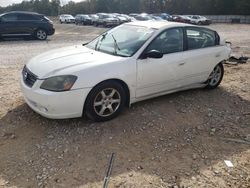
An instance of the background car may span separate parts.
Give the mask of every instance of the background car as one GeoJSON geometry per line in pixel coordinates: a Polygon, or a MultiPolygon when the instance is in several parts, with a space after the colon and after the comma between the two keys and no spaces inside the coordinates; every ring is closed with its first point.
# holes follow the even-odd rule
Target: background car
{"type": "Polygon", "coordinates": [[[159,16],[149,15],[153,20],[160,21],[164,21],[164,19],[159,16]]]}
{"type": "Polygon", "coordinates": [[[99,16],[95,14],[90,14],[89,16],[91,19],[91,25],[96,25],[96,23],[99,18],[99,16]]]}
{"type": "Polygon", "coordinates": [[[190,19],[190,23],[192,24],[199,25],[209,25],[213,22],[211,20],[206,18],[207,17],[196,15],[188,15],[190,16],[186,16],[190,19]]]}
{"type": "Polygon", "coordinates": [[[168,21],[172,21],[173,20],[171,15],[170,15],[166,13],[159,13],[157,14],[153,14],[153,16],[161,17],[163,19],[168,21]]]}
{"type": "Polygon", "coordinates": [[[145,21],[154,20],[150,15],[143,13],[145,14],[140,14],[134,17],[136,20],[141,21],[145,21]]]}
{"type": "Polygon", "coordinates": [[[97,20],[95,25],[98,26],[100,25],[106,27],[110,27],[119,25],[120,23],[119,19],[114,16],[115,15],[103,13],[99,13],[97,14],[99,18],[97,20]]]}
{"type": "Polygon", "coordinates": [[[85,25],[91,25],[92,21],[92,19],[87,15],[81,14],[79,14],[75,16],[75,24],[78,25],[78,24],[85,25]]]}
{"type": "Polygon", "coordinates": [[[176,22],[185,23],[190,23],[190,18],[186,17],[188,16],[180,15],[173,15],[172,17],[172,21],[176,22]]]}
{"type": "Polygon", "coordinates": [[[124,15],[115,13],[111,15],[115,16],[114,17],[118,19],[120,25],[121,24],[122,24],[130,21],[130,19],[124,15]]]}
{"type": "Polygon", "coordinates": [[[75,23],[75,19],[72,15],[64,14],[65,15],[60,15],[59,18],[59,20],[61,24],[64,23],[75,23]]]}
{"type": "Polygon", "coordinates": [[[0,37],[22,37],[33,36],[36,38],[40,40],[46,40],[48,35],[53,35],[55,31],[55,30],[53,26],[53,22],[45,16],[37,13],[31,12],[14,11],[12,12],[5,13],[0,15],[0,37]]]}

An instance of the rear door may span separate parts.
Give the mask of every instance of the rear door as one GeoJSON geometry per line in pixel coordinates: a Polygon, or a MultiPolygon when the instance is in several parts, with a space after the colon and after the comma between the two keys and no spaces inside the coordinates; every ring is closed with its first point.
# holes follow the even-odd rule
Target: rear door
{"type": "Polygon", "coordinates": [[[37,25],[39,21],[40,18],[37,16],[30,14],[24,14],[22,13],[17,15],[18,19],[18,26],[20,30],[20,33],[24,35],[29,35],[33,34],[37,27],[37,25]]]}
{"type": "Polygon", "coordinates": [[[223,49],[218,43],[216,32],[209,29],[198,27],[186,27],[185,30],[186,46],[186,50],[183,54],[186,60],[179,70],[179,74],[181,74],[183,78],[182,79],[181,85],[188,85],[196,83],[201,83],[206,81],[209,75],[215,66],[217,64],[220,62],[221,56],[223,49]]]}
{"type": "Polygon", "coordinates": [[[5,14],[1,17],[0,28],[0,34],[3,36],[13,36],[18,34],[19,32],[19,28],[17,26],[17,22],[18,22],[17,18],[17,14],[15,13],[7,13],[9,14],[5,14]]]}

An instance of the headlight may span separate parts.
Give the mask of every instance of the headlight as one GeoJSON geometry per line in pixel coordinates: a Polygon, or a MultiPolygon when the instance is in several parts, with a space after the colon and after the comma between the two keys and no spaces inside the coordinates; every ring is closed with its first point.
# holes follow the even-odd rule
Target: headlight
{"type": "Polygon", "coordinates": [[[72,75],[66,75],[62,76],[58,76],[52,77],[45,79],[43,83],[41,84],[40,88],[43,89],[51,91],[60,92],[65,91],[69,91],[72,87],[77,79],[77,77],[72,75]]]}

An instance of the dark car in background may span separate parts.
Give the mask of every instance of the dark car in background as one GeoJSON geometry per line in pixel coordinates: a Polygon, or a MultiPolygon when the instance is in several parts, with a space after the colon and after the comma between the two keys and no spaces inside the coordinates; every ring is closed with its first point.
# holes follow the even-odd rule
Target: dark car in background
{"type": "Polygon", "coordinates": [[[186,23],[190,23],[190,18],[186,17],[188,16],[180,15],[173,15],[172,18],[173,21],[176,22],[186,23]]]}
{"type": "Polygon", "coordinates": [[[98,26],[111,27],[116,26],[120,24],[119,19],[117,18],[113,15],[105,13],[97,13],[98,17],[99,17],[95,24],[97,26],[98,26]]]}
{"type": "Polygon", "coordinates": [[[160,13],[156,14],[153,14],[153,16],[161,17],[163,19],[168,21],[172,21],[173,20],[172,16],[166,13],[160,13]]]}
{"type": "Polygon", "coordinates": [[[46,40],[48,35],[53,35],[55,31],[54,27],[53,26],[53,22],[46,17],[46,16],[36,13],[32,12],[14,11],[12,12],[5,13],[0,15],[0,36],[1,38],[10,37],[23,37],[32,36],[38,39],[39,40],[46,40]]]}
{"type": "Polygon", "coordinates": [[[92,24],[92,20],[89,15],[81,14],[79,14],[75,16],[75,24],[78,25],[78,24],[85,25],[91,25],[92,24]]]}

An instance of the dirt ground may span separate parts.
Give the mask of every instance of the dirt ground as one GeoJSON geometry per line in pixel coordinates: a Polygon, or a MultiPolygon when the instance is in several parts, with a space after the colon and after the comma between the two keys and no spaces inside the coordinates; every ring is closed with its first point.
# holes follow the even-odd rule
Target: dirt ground
{"type": "MultiPolygon", "coordinates": [[[[56,120],[49,120],[35,113],[25,104],[19,87],[20,73],[24,64],[32,57],[50,49],[87,42],[105,29],[87,26],[56,25],[56,34],[44,42],[18,39],[0,42],[0,188],[19,187],[79,187],[83,188],[102,187],[103,181],[111,153],[115,152],[115,158],[112,175],[109,184],[110,188],[122,188],[187,187],[225,188],[227,187],[250,188],[250,63],[235,65],[225,65],[225,77],[220,87],[212,91],[200,89],[185,91],[134,104],[130,109],[126,109],[119,117],[111,121],[103,123],[96,123],[82,119],[56,120]],[[223,160],[230,160],[234,166],[228,168],[223,160]]],[[[237,25],[215,24],[209,27],[218,30],[222,37],[226,38],[233,43],[233,52],[239,55],[250,55],[250,25],[237,25]]]]}

